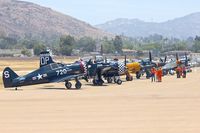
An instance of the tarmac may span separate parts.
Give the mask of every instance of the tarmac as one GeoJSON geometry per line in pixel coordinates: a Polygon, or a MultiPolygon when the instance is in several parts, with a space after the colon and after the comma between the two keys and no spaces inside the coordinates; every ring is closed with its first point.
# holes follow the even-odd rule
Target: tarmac
{"type": "Polygon", "coordinates": [[[48,84],[33,86],[21,87],[18,91],[14,91],[14,89],[0,89],[0,133],[112,133],[196,133],[200,132],[200,71],[197,67],[193,72],[188,74],[186,79],[176,79],[176,76],[165,76],[162,83],[153,83],[149,80],[144,79],[138,80],[135,79],[130,82],[125,82],[121,85],[113,84],[106,84],[100,87],[93,86],[89,83],[82,81],[83,85],[81,90],[65,90],[64,83],[54,84],[48,84]]]}

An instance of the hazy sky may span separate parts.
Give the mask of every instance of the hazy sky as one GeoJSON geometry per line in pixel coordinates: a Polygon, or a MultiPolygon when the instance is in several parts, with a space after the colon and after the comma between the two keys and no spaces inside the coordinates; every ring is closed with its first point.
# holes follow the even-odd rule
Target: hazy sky
{"type": "Polygon", "coordinates": [[[175,18],[184,16],[188,14],[196,12],[200,12],[200,0],[23,0],[26,1],[30,1],[39,4],[43,6],[49,7],[53,9],[76,18],[87,22],[94,25],[95,24],[100,24],[105,22],[111,20],[118,18],[127,18],[131,19],[136,18],[146,21],[160,22],[175,18]]]}

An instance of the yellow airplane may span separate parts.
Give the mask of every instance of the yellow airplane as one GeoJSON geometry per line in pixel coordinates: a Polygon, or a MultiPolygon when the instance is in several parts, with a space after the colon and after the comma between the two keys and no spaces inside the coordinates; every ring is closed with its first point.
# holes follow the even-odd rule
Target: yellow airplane
{"type": "Polygon", "coordinates": [[[139,79],[141,77],[141,73],[142,69],[141,64],[138,62],[129,62],[127,61],[127,57],[125,54],[125,65],[126,69],[124,70],[126,70],[124,74],[126,74],[127,78],[129,77],[132,78],[131,74],[136,74],[136,78],[139,79]]]}
{"type": "Polygon", "coordinates": [[[127,67],[129,73],[134,74],[136,74],[136,78],[139,79],[141,76],[141,70],[142,68],[139,62],[132,62],[130,63],[126,63],[126,67],[127,67]]]}

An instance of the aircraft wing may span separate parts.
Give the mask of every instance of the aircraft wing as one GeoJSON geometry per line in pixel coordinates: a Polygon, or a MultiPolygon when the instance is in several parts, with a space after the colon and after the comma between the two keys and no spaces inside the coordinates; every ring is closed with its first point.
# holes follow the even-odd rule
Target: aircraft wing
{"type": "Polygon", "coordinates": [[[64,77],[60,78],[57,78],[50,81],[51,82],[58,82],[56,83],[61,82],[72,80],[76,78],[83,77],[83,74],[79,74],[77,75],[68,75],[64,77]]]}

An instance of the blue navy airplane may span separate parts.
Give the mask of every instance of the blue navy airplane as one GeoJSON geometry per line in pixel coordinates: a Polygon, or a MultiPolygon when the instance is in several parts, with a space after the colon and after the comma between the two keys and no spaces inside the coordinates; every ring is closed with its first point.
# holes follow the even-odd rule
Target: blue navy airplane
{"type": "Polygon", "coordinates": [[[76,81],[75,86],[76,89],[80,89],[82,85],[79,79],[84,78],[85,73],[86,71],[85,67],[84,62],[78,62],[71,64],[67,64],[55,63],[52,59],[49,52],[47,51],[43,51],[45,52],[41,52],[40,57],[40,68],[24,76],[18,76],[11,68],[7,67],[4,69],[3,74],[3,79],[4,87],[6,88],[10,88],[15,87],[16,91],[18,87],[32,85],[48,83],[61,82],[65,82],[65,85],[67,89],[71,89],[72,88],[72,84],[68,81],[74,80],[76,81]]]}
{"type": "Polygon", "coordinates": [[[118,84],[119,85],[123,84],[122,83],[122,81],[119,76],[120,76],[119,73],[119,69],[117,64],[108,63],[101,61],[96,61],[98,60],[92,61],[92,59],[89,59],[89,61],[85,61],[87,73],[87,77],[93,79],[93,85],[100,86],[102,86],[104,82],[102,78],[103,76],[108,82],[109,83],[113,82],[110,80],[113,78],[114,78],[114,82],[118,84]]]}

